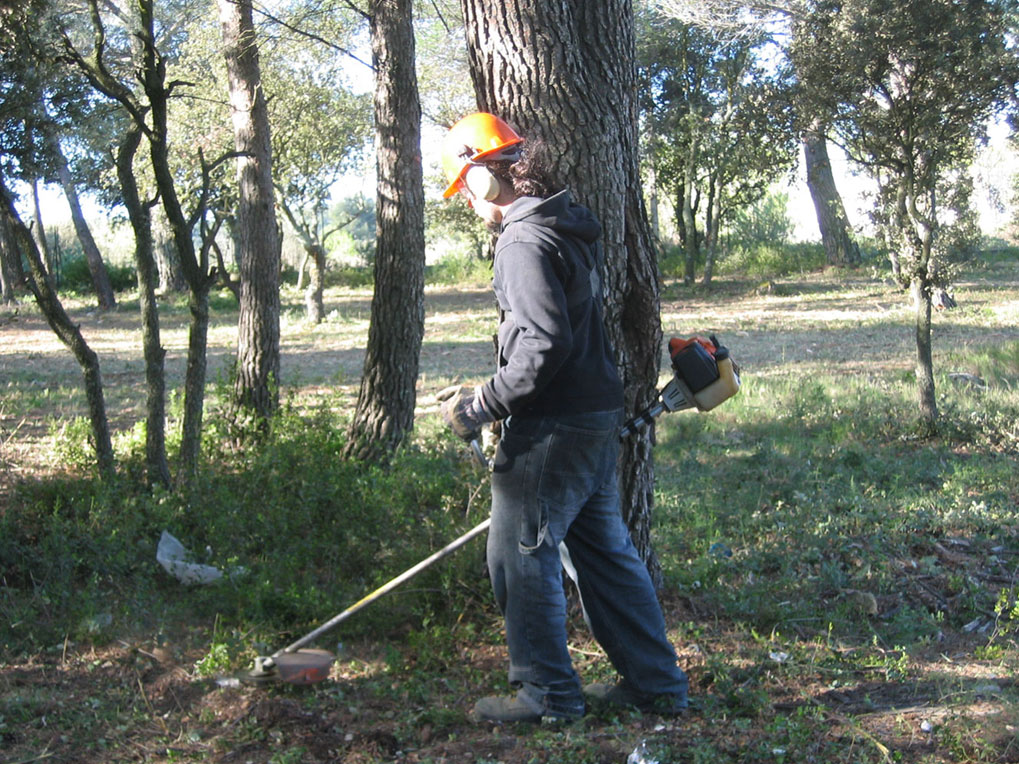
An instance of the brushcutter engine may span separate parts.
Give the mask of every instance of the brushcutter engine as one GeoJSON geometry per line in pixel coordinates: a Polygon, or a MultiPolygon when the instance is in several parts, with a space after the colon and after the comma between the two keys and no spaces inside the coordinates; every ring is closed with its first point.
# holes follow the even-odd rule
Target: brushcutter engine
{"type": "Polygon", "coordinates": [[[654,402],[635,417],[625,423],[620,433],[620,439],[637,434],[652,423],[661,413],[696,408],[700,411],[709,411],[735,395],[739,391],[740,383],[739,370],[732,360],[729,350],[720,344],[714,335],[708,339],[693,337],[689,339],[673,338],[669,340],[669,350],[674,376],[658,393],[654,402]]]}

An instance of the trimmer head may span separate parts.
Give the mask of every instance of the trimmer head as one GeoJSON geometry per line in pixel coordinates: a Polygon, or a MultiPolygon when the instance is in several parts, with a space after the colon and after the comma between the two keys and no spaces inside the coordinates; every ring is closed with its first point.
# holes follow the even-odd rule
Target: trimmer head
{"type": "Polygon", "coordinates": [[[306,685],[320,682],[328,678],[331,666],[335,659],[334,655],[326,650],[316,649],[299,649],[292,652],[285,652],[272,656],[256,658],[252,669],[237,676],[238,680],[245,684],[262,685],[278,681],[298,685],[306,685]]]}

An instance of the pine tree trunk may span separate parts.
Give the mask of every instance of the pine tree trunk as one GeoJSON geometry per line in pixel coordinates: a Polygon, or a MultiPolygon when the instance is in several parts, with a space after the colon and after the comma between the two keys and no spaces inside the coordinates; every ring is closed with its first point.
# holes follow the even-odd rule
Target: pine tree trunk
{"type": "Polygon", "coordinates": [[[100,309],[110,310],[116,307],[116,301],[107,270],[93,236],[82,211],[78,193],[66,161],[58,142],[54,141],[53,155],[56,162],[59,180],[69,206],[73,225],[87,262],[100,309]]]}
{"type": "Polygon", "coordinates": [[[842,199],[836,187],[828,154],[826,138],[819,129],[805,131],[803,142],[807,184],[814,204],[818,225],[828,264],[833,265],[850,266],[860,264],[859,246],[852,239],[850,226],[842,199]]]}
{"type": "Polygon", "coordinates": [[[169,486],[171,478],[168,463],[165,440],[165,349],[161,346],[158,309],[155,295],[159,277],[155,259],[150,208],[142,202],[133,169],[133,161],[142,137],[141,126],[133,125],[122,138],[117,157],[117,172],[124,201],[135,236],[135,260],[138,274],[139,302],[142,321],[143,355],[145,363],[146,391],[146,433],[145,456],[148,484],[169,486]]]}
{"type": "Polygon", "coordinates": [[[413,426],[420,350],[424,332],[424,270],[425,262],[423,173],[420,154],[420,130],[421,112],[415,67],[412,0],[372,0],[370,6],[372,51],[375,74],[374,104],[377,166],[375,284],[363,374],[355,412],[348,433],[347,457],[362,459],[385,459],[405,438],[413,426]]]}
{"type": "Polygon", "coordinates": [[[258,52],[250,0],[219,0],[220,18],[225,50],[236,147],[239,196],[237,221],[240,274],[240,302],[235,393],[236,402],[255,415],[264,424],[277,409],[280,362],[280,248],[271,173],[271,143],[267,109],[261,82],[258,52]]]}
{"type": "MultiPolygon", "coordinates": [[[[527,136],[545,139],[559,157],[559,175],[567,179],[576,200],[592,209],[601,221],[606,255],[605,272],[606,323],[623,379],[628,414],[647,406],[656,393],[661,337],[658,273],[651,233],[641,194],[638,160],[635,58],[632,7],[626,0],[506,0],[494,14],[492,3],[485,0],[461,0],[467,32],[469,60],[479,106],[502,116],[527,136]]],[[[634,541],[656,582],[660,582],[660,570],[649,541],[654,481],[650,434],[625,440],[621,463],[622,508],[634,541]]]]}

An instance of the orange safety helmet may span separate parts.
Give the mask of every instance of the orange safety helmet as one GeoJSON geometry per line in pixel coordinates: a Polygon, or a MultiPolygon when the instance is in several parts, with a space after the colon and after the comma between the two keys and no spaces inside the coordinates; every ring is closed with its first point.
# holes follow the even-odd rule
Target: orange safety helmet
{"type": "Polygon", "coordinates": [[[500,117],[484,112],[479,112],[464,117],[451,127],[444,140],[441,160],[444,173],[449,184],[444,193],[444,199],[453,196],[462,185],[465,172],[471,165],[482,161],[513,160],[519,157],[519,146],[524,139],[500,117]]]}

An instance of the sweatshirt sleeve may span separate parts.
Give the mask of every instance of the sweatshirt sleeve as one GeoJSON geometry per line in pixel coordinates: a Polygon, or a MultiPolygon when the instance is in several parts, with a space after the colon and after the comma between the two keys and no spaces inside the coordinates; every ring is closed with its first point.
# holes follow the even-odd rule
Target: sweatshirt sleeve
{"type": "Polygon", "coordinates": [[[481,389],[485,407],[498,419],[519,411],[546,386],[569,356],[573,345],[573,340],[563,279],[554,266],[554,253],[546,253],[539,244],[518,240],[498,249],[495,265],[495,281],[499,287],[501,307],[509,312],[499,331],[499,341],[505,363],[481,389]]]}

